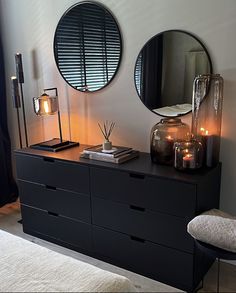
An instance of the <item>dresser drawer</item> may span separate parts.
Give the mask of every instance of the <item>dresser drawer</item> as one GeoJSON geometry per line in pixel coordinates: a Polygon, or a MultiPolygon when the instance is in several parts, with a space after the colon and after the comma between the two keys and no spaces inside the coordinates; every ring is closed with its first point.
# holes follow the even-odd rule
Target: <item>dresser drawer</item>
{"type": "Polygon", "coordinates": [[[192,217],[195,215],[196,203],[196,187],[195,185],[177,181],[146,176],[125,172],[109,170],[105,169],[91,168],[91,190],[92,196],[112,200],[137,206],[160,212],[162,212],[178,216],[187,216],[192,217]]]}
{"type": "Polygon", "coordinates": [[[94,197],[92,200],[92,220],[93,224],[131,235],[160,244],[192,253],[194,248],[194,242],[186,231],[188,221],[184,218],[159,213],[143,209],[139,207],[122,204],[94,197]]]}
{"type": "Polygon", "coordinates": [[[148,242],[140,242],[139,240],[120,233],[93,226],[93,243],[95,251],[100,255],[110,258],[120,265],[136,272],[169,284],[174,284],[184,288],[191,287],[193,278],[193,255],[158,245],[148,242]]]}
{"type": "Polygon", "coordinates": [[[41,209],[61,215],[70,218],[86,222],[91,224],[91,216],[90,197],[87,195],[67,191],[50,186],[37,184],[24,181],[18,180],[18,184],[20,195],[20,199],[21,203],[30,206],[41,209]]]}
{"type": "Polygon", "coordinates": [[[56,187],[68,190],[75,191],[80,193],[89,194],[89,168],[86,166],[82,166],[77,164],[64,161],[56,160],[49,158],[37,157],[24,155],[20,154],[16,154],[16,159],[17,175],[18,179],[24,180],[56,187]]]}
{"type": "Polygon", "coordinates": [[[91,251],[92,236],[91,225],[77,221],[74,221],[70,219],[50,213],[50,214],[45,211],[40,210],[32,208],[27,206],[21,205],[21,209],[23,221],[23,230],[27,232],[35,232],[66,243],[83,249],[91,251]]]}

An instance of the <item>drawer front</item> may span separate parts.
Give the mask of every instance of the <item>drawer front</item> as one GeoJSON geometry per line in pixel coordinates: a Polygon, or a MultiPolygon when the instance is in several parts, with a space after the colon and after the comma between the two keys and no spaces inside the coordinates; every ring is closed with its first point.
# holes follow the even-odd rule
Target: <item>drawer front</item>
{"type": "Polygon", "coordinates": [[[37,184],[18,180],[18,184],[20,195],[20,199],[21,203],[30,206],[41,209],[64,216],[70,218],[86,222],[91,224],[91,215],[90,198],[88,195],[80,194],[63,190],[50,186],[37,184]]]}
{"type": "Polygon", "coordinates": [[[24,230],[35,232],[42,234],[55,239],[83,249],[91,251],[92,237],[91,225],[84,223],[76,221],[60,216],[56,216],[48,213],[44,211],[21,205],[21,209],[23,221],[23,226],[24,230]]]}
{"type": "Polygon", "coordinates": [[[158,245],[147,242],[141,242],[132,237],[98,227],[93,227],[93,243],[95,251],[99,254],[109,258],[119,265],[134,271],[145,275],[160,281],[180,287],[191,287],[193,279],[193,255],[158,245]]]}
{"type": "Polygon", "coordinates": [[[106,199],[117,201],[138,206],[160,212],[162,212],[178,216],[187,216],[192,217],[195,215],[196,199],[196,186],[182,182],[171,180],[139,175],[130,173],[96,168],[91,168],[91,190],[92,196],[99,197],[106,199]]]}
{"type": "Polygon", "coordinates": [[[17,175],[18,179],[24,180],[56,187],[77,192],[87,194],[89,194],[89,171],[88,167],[76,164],[63,161],[55,160],[50,158],[36,157],[19,154],[16,154],[16,161],[17,175]]]}
{"type": "Polygon", "coordinates": [[[131,235],[160,244],[192,253],[194,248],[194,242],[186,231],[188,221],[184,218],[168,215],[147,210],[134,206],[130,206],[93,197],[92,200],[92,220],[93,224],[131,235]]]}

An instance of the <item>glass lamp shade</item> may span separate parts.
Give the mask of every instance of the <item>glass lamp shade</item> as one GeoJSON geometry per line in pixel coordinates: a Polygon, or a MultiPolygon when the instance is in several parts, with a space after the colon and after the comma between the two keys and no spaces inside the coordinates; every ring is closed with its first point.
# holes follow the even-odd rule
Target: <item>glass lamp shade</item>
{"type": "Polygon", "coordinates": [[[35,98],[33,98],[34,111],[38,116],[49,115],[53,115],[57,113],[59,108],[58,107],[58,99],[55,95],[55,97],[52,97],[46,94],[44,94],[39,97],[35,98]]]}

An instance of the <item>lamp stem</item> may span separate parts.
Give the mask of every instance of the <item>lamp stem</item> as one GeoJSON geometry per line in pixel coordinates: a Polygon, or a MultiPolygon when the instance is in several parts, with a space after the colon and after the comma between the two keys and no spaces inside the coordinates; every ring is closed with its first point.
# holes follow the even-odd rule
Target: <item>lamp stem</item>
{"type": "Polygon", "coordinates": [[[16,108],[17,112],[17,116],[18,126],[19,139],[20,143],[20,147],[22,150],[22,141],[21,132],[20,121],[19,112],[19,108],[16,108]]]}
{"type": "MultiPolygon", "coordinates": [[[[60,140],[61,144],[63,142],[62,133],[61,120],[60,113],[59,100],[58,103],[58,112],[57,110],[58,114],[58,122],[59,126],[60,140]]],[[[43,92],[50,91],[54,90],[55,92],[55,94],[58,100],[58,92],[57,88],[48,88],[43,90],[45,91],[43,92]]]]}
{"type": "Polygon", "coordinates": [[[20,89],[21,95],[22,105],[23,115],[24,127],[25,133],[26,147],[28,147],[28,140],[27,127],[26,122],[25,109],[24,102],[23,87],[21,82],[20,84],[20,89]]]}
{"type": "Polygon", "coordinates": [[[63,141],[62,134],[61,119],[60,114],[60,110],[58,110],[58,123],[59,125],[60,139],[61,144],[63,141]]]}

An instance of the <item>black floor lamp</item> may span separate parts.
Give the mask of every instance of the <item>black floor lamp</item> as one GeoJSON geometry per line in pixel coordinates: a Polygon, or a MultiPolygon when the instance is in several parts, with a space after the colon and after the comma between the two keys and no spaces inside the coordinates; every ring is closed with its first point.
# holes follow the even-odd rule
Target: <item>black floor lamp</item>
{"type": "Polygon", "coordinates": [[[54,138],[50,140],[39,143],[31,146],[31,148],[50,151],[55,152],[69,148],[80,144],[78,142],[74,142],[68,141],[63,140],[62,135],[61,119],[59,106],[58,99],[58,92],[57,88],[47,88],[49,89],[44,89],[44,93],[39,97],[35,98],[33,98],[33,104],[35,113],[39,116],[52,115],[57,114],[58,116],[58,123],[60,138],[54,138]],[[55,91],[55,96],[49,96],[49,95],[45,93],[49,91],[55,91]]]}
{"type": "Polygon", "coordinates": [[[19,90],[18,80],[16,76],[12,76],[11,78],[12,86],[12,92],[13,104],[14,108],[16,108],[17,115],[18,131],[19,136],[20,148],[24,147],[23,146],[22,143],[21,126],[20,121],[19,108],[21,108],[21,106],[19,90]]]}
{"type": "MultiPolygon", "coordinates": [[[[19,53],[17,53],[16,55],[15,53],[16,71],[17,79],[20,86],[21,103],[22,105],[23,119],[24,127],[25,137],[26,147],[28,147],[28,137],[27,130],[26,117],[25,112],[24,99],[23,86],[24,80],[24,76],[22,60],[22,55],[19,53]]],[[[17,111],[18,115],[20,114],[17,111]]]]}

